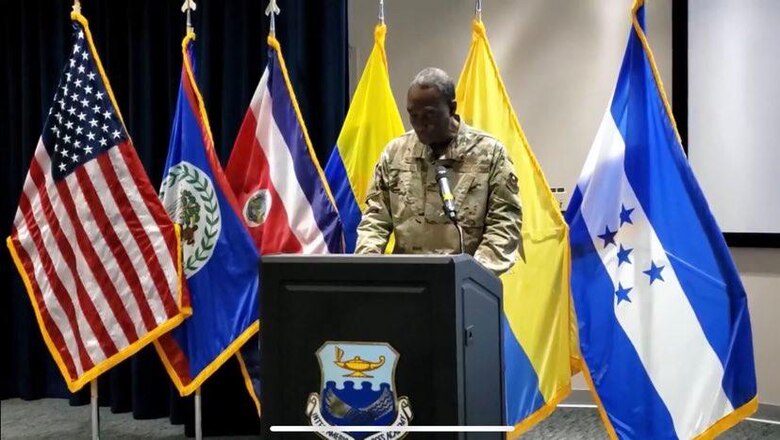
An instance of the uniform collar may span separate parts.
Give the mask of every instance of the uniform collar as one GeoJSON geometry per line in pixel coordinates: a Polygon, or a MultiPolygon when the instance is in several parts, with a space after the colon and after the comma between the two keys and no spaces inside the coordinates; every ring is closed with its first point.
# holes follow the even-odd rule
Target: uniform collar
{"type": "MultiPolygon", "coordinates": [[[[444,157],[445,161],[455,162],[454,161],[460,162],[463,158],[463,154],[460,153],[461,146],[465,144],[465,136],[472,129],[457,115],[459,122],[458,132],[454,138],[453,138],[445,151],[444,157]]],[[[428,145],[421,143],[415,134],[414,136],[415,142],[412,153],[412,156],[417,159],[426,159],[431,157],[431,149],[428,145]]]]}

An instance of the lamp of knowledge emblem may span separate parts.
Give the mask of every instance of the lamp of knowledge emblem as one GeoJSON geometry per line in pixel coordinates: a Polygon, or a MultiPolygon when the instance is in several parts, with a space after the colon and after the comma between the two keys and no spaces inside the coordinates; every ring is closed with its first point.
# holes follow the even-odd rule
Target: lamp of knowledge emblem
{"type": "MultiPolygon", "coordinates": [[[[395,383],[395,370],[399,355],[388,343],[340,342],[328,341],[316,352],[322,376],[320,392],[310,394],[307,404],[306,414],[312,426],[326,427],[331,426],[408,426],[412,418],[411,406],[408,397],[397,397],[395,383]]],[[[320,432],[319,435],[330,440],[382,440],[399,439],[405,436],[405,432],[386,431],[382,432],[320,432]]]]}
{"type": "Polygon", "coordinates": [[[190,278],[202,268],[210,259],[218,240],[221,228],[221,216],[218,199],[212,182],[208,175],[191,163],[183,161],[170,168],[161,185],[160,197],[166,210],[173,221],[181,225],[181,239],[183,250],[183,266],[186,278],[190,278]]]}

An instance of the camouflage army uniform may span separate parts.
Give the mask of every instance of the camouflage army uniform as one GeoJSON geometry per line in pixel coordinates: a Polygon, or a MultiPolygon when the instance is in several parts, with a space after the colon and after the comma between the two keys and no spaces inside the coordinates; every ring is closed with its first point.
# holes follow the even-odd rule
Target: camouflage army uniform
{"type": "MultiPolygon", "coordinates": [[[[366,200],[367,206],[359,226],[356,253],[380,253],[384,251],[391,232],[395,232],[396,243],[393,253],[404,254],[450,254],[460,251],[457,231],[444,214],[435,174],[436,170],[431,148],[421,143],[414,132],[410,131],[389,143],[380,158],[366,200]]],[[[443,163],[448,169],[448,176],[454,197],[460,225],[463,227],[465,251],[496,274],[503,273],[513,265],[519,248],[521,215],[517,178],[503,145],[494,138],[461,122],[456,137],[446,149],[443,163]]]]}

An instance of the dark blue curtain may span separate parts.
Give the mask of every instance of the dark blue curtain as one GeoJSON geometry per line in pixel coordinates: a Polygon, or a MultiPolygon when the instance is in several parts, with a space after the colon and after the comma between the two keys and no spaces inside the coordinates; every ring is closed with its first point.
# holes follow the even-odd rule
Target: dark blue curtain
{"type": "MultiPolygon", "coordinates": [[[[180,45],[186,23],[180,9],[182,0],[83,0],[82,13],[89,21],[94,40],[134,143],[153,185],[158,186],[162,175],[181,67],[180,45]]],[[[0,40],[0,152],[0,195],[0,238],[9,235],[20,192],[70,45],[70,2],[64,0],[4,1],[0,40]]],[[[196,34],[197,78],[205,100],[218,153],[224,165],[266,62],[266,39],[269,23],[264,13],[266,0],[200,0],[193,18],[196,34]]],[[[324,164],[337,137],[348,104],[347,63],[347,0],[281,0],[277,31],[300,106],[319,159],[324,164]]],[[[36,399],[46,397],[68,398],[72,404],[88,404],[88,389],[71,396],[44,345],[25,290],[6,249],[0,253],[0,398],[36,399]]],[[[179,398],[153,349],[149,347],[100,378],[100,401],[116,412],[132,412],[135,418],[170,417],[173,423],[185,423],[188,436],[193,434],[192,400],[179,398]]],[[[204,433],[217,434],[257,432],[258,423],[252,403],[244,389],[236,361],[229,362],[203,386],[204,433]]]]}

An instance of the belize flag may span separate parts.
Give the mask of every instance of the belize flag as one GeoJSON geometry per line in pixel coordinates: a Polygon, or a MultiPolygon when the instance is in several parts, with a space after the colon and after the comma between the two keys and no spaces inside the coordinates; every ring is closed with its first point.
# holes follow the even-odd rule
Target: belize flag
{"type": "Polygon", "coordinates": [[[214,150],[212,137],[202,98],[194,78],[193,33],[188,33],[182,43],[183,65],[178,100],[171,135],[165,175],[160,191],[160,197],[171,218],[182,226],[183,264],[189,296],[190,317],[181,325],[155,342],[156,347],[171,378],[182,396],[194,391],[258,331],[258,309],[259,255],[242,219],[239,207],[214,150]]]}
{"type": "Polygon", "coordinates": [[[726,244],[684,154],[645,34],[643,1],[635,1],[628,45],[610,107],[606,112],[567,211],[572,251],[572,292],[579,324],[580,343],[587,373],[597,394],[603,419],[611,436],[627,439],[712,438],[754,412],[757,407],[755,375],[751,331],[746,294],[726,244]]]}

